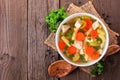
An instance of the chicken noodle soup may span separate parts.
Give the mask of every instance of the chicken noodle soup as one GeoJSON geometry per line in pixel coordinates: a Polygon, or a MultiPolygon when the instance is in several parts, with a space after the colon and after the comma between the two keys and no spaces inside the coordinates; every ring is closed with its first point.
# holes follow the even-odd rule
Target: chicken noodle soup
{"type": "Polygon", "coordinates": [[[66,57],[68,57],[71,61],[79,63],[80,62],[87,62],[91,60],[97,60],[101,55],[105,45],[106,39],[106,34],[102,26],[99,22],[99,21],[96,20],[88,16],[80,16],[76,17],[70,20],[61,26],[61,32],[60,30],[59,40],[58,44],[59,48],[66,57]]]}

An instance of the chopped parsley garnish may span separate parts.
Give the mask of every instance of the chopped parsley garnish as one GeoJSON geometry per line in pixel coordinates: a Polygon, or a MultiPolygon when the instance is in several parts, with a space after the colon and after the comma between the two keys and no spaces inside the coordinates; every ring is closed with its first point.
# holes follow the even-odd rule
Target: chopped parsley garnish
{"type": "Polygon", "coordinates": [[[94,49],[99,50],[100,48],[100,46],[93,46],[94,49]]]}
{"type": "Polygon", "coordinates": [[[87,62],[85,58],[85,54],[81,55],[80,54],[80,58],[83,62],[87,62]]]}
{"type": "Polygon", "coordinates": [[[70,54],[69,57],[69,58],[73,58],[74,56],[74,54],[70,54]]]}
{"type": "Polygon", "coordinates": [[[69,49],[68,48],[67,44],[65,47],[65,50],[69,49]]]}
{"type": "Polygon", "coordinates": [[[74,40],[70,40],[69,44],[70,42],[70,44],[74,44],[74,40]]]}
{"type": "Polygon", "coordinates": [[[69,30],[66,35],[67,38],[70,39],[71,39],[73,32],[72,30],[69,30]]]}
{"type": "Polygon", "coordinates": [[[102,39],[98,37],[97,36],[97,41],[98,43],[102,43],[102,39]]]}

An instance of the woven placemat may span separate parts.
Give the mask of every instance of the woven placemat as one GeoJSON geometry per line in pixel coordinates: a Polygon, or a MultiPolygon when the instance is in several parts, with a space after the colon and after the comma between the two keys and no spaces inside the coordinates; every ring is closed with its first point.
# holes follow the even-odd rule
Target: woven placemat
{"type": "MultiPolygon", "coordinates": [[[[117,36],[119,36],[119,34],[110,29],[108,25],[106,23],[101,17],[96,10],[94,6],[91,1],[88,1],[88,2],[80,7],[77,6],[72,3],[71,3],[67,9],[67,11],[66,11],[68,16],[75,13],[83,12],[92,14],[99,18],[105,25],[107,27],[109,34],[110,42],[109,40],[109,45],[118,44],[117,40],[117,36]]],[[[49,46],[53,48],[53,49],[57,51],[56,49],[55,42],[55,33],[51,33],[45,41],[44,43],[49,46]]]]}

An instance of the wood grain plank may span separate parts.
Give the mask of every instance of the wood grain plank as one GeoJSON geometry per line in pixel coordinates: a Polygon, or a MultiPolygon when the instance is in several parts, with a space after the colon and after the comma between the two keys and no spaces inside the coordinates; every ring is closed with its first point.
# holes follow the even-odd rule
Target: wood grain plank
{"type": "MultiPolygon", "coordinates": [[[[113,0],[115,1],[111,0],[95,0],[94,3],[94,4],[96,8],[99,13],[109,25],[111,29],[112,29],[120,34],[120,27],[119,18],[120,14],[119,7],[120,1],[118,0],[113,0]]],[[[108,80],[115,80],[113,79],[119,80],[120,78],[120,76],[117,74],[120,74],[120,68],[119,70],[120,66],[119,61],[120,61],[119,56],[120,58],[120,52],[118,52],[118,53],[108,58],[107,57],[106,63],[107,63],[105,67],[104,73],[100,76],[99,75],[99,79],[108,80]],[[110,77],[107,77],[108,76],[110,77]]],[[[119,38],[118,43],[120,40],[119,38]]]]}
{"type": "MultiPolygon", "coordinates": [[[[116,0],[115,1],[111,0],[93,0],[93,5],[94,3],[95,7],[100,15],[101,15],[108,24],[110,27],[110,28],[114,30],[120,34],[120,27],[119,27],[120,25],[119,20],[120,12],[119,10],[118,12],[119,8],[120,1],[116,0]]],[[[60,80],[79,80],[79,79],[84,80],[82,79],[89,80],[114,80],[115,77],[117,79],[115,80],[119,80],[120,78],[118,75],[120,72],[118,69],[120,68],[120,65],[118,64],[120,55],[120,52],[117,53],[119,54],[114,55],[107,59],[106,63],[107,61],[107,63],[105,67],[104,73],[102,75],[95,78],[90,77],[90,76],[85,73],[80,71],[78,72],[77,70],[72,73],[76,73],[75,74],[71,74],[68,76],[60,80]],[[80,76],[76,76],[77,75],[78,75],[80,76]],[[75,78],[77,77],[77,79],[75,78]],[[111,77],[108,77],[109,76],[111,77]]],[[[61,7],[64,6],[67,8],[67,6],[71,3],[73,3],[79,6],[80,6],[88,1],[89,0],[60,0],[60,3],[61,7]]],[[[120,42],[120,39],[119,40],[120,42]]]]}
{"type": "MultiPolygon", "coordinates": [[[[77,77],[78,79],[77,75],[78,73],[78,69],[77,69],[68,75],[62,78],[59,79],[61,80],[78,80],[77,77]]],[[[67,8],[70,3],[74,3],[78,0],[60,0],[60,7],[65,7],[67,10],[67,8]]],[[[61,59],[62,59],[62,58],[61,57],[61,59]]]]}
{"type": "MultiPolygon", "coordinates": [[[[56,78],[52,78],[48,76],[47,69],[49,64],[58,59],[58,54],[55,52],[50,48],[43,44],[44,41],[47,37],[50,32],[48,30],[47,26],[45,22],[45,17],[51,9],[57,9],[59,6],[59,2],[56,0],[29,0],[28,7],[28,46],[27,43],[27,0],[18,0],[20,1],[14,0],[0,0],[0,80],[27,80],[27,45],[28,47],[28,80],[57,80],[56,78]]],[[[120,33],[120,25],[119,20],[120,14],[119,7],[120,1],[118,0],[94,0],[94,3],[95,7],[100,14],[106,21],[110,26],[111,28],[119,33],[120,33]]],[[[120,66],[119,62],[120,52],[117,53],[119,54],[114,55],[109,58],[107,58],[107,64],[105,68],[104,74],[95,79],[89,77],[86,73],[76,70],[66,77],[61,79],[62,80],[77,80],[81,79],[92,80],[100,79],[105,80],[111,80],[115,79],[118,80],[120,79],[119,75],[120,73],[120,69],[119,71],[120,66]]],[[[88,0],[60,0],[60,5],[66,7],[72,2],[79,6],[85,3],[88,0]]]]}
{"type": "Polygon", "coordinates": [[[106,1],[102,0],[98,0],[100,1],[95,0],[94,3],[94,4],[96,8],[100,14],[110,26],[112,29],[119,33],[120,33],[119,29],[120,29],[119,25],[120,26],[119,20],[118,22],[118,17],[120,17],[120,13],[119,8],[120,1],[118,0],[113,0],[115,1],[109,0],[104,0],[106,1]],[[98,6],[100,7],[97,7],[98,6]]]}
{"type": "MultiPolygon", "coordinates": [[[[83,79],[88,80],[89,80],[89,75],[88,75],[82,71],[78,69],[77,69],[74,71],[69,75],[65,77],[60,79],[61,80],[85,80],[83,79]]],[[[82,0],[60,0],[60,7],[64,6],[66,9],[68,7],[70,3],[73,3],[77,5],[78,6],[80,6],[84,4],[85,2],[84,1],[86,0],[80,1],[82,0]]]]}
{"type": "Polygon", "coordinates": [[[60,0],[60,7],[64,7],[67,8],[71,2],[72,3],[73,3],[77,5],[80,5],[82,3],[79,4],[78,0],[60,0]]]}
{"type": "Polygon", "coordinates": [[[60,7],[66,7],[67,8],[68,7],[70,3],[74,3],[75,5],[80,6],[84,4],[89,1],[91,0],[60,0],[60,7]]]}
{"type": "Polygon", "coordinates": [[[18,0],[20,1],[12,0],[0,0],[0,80],[27,80],[27,0],[18,0]]]}
{"type": "Polygon", "coordinates": [[[44,41],[48,36],[50,32],[49,32],[47,24],[45,22],[45,18],[48,13],[51,9],[57,9],[59,6],[59,1],[57,0],[29,0],[28,3],[28,80],[57,80],[57,78],[53,78],[48,75],[48,71],[47,71],[49,64],[58,59],[58,54],[53,50],[45,45],[44,42],[44,41]]]}

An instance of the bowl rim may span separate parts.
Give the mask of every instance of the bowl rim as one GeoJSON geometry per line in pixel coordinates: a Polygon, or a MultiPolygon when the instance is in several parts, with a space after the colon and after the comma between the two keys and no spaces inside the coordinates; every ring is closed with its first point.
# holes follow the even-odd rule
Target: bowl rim
{"type": "Polygon", "coordinates": [[[60,24],[57,30],[55,38],[55,44],[58,52],[63,59],[69,63],[75,66],[82,66],[83,67],[92,65],[96,63],[102,59],[106,53],[108,48],[109,42],[109,36],[107,28],[103,22],[97,17],[92,14],[88,13],[76,13],[74,14],[73,14],[64,19],[60,24]],[[90,62],[85,63],[81,63],[77,64],[78,63],[73,62],[66,57],[59,48],[58,46],[59,36],[59,35],[61,28],[62,25],[71,19],[75,17],[77,17],[78,16],[89,16],[98,21],[102,26],[105,31],[106,35],[106,40],[104,48],[102,52],[102,55],[96,60],[94,60],[90,62]]]}

